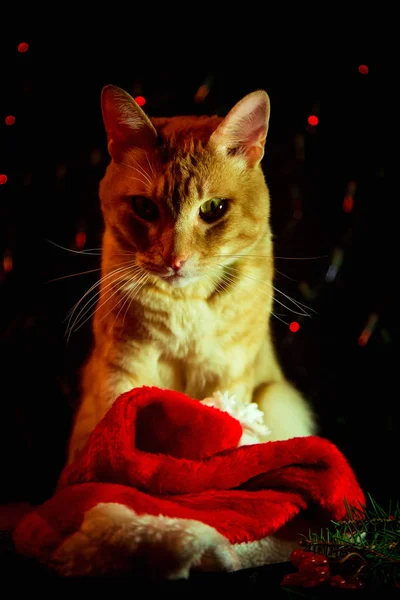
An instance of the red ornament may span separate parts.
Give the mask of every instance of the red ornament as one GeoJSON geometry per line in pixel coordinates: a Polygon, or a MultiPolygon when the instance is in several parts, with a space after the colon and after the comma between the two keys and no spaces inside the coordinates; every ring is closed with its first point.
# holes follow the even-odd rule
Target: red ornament
{"type": "Polygon", "coordinates": [[[289,328],[291,332],[295,333],[300,330],[300,326],[298,322],[295,321],[290,323],[289,328]]]}
{"type": "Polygon", "coordinates": [[[5,119],[5,124],[9,126],[13,125],[15,123],[16,119],[13,115],[8,115],[5,119]]]}
{"type": "Polygon", "coordinates": [[[29,48],[29,44],[24,42],[22,42],[17,45],[18,52],[23,53],[27,52],[27,51],[29,48]]]}
{"type": "Polygon", "coordinates": [[[142,96],[138,96],[134,98],[136,102],[139,106],[144,106],[146,102],[146,99],[142,96]]]}
{"type": "Polygon", "coordinates": [[[0,185],[2,185],[6,183],[8,179],[7,175],[3,174],[0,174],[0,185]]]}

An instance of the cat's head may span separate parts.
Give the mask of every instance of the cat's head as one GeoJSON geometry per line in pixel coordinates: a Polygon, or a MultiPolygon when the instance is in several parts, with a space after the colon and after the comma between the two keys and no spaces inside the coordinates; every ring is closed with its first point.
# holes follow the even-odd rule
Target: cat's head
{"type": "Polygon", "coordinates": [[[218,278],[218,270],[250,252],[269,231],[269,195],[260,164],[263,155],[269,120],[269,99],[267,93],[260,90],[249,94],[236,104],[226,117],[179,117],[150,119],[128,93],[114,86],[106,86],[102,92],[101,104],[111,160],[100,186],[100,195],[107,236],[121,253],[133,253],[137,265],[151,276],[177,287],[183,287],[205,276],[218,278]]]}

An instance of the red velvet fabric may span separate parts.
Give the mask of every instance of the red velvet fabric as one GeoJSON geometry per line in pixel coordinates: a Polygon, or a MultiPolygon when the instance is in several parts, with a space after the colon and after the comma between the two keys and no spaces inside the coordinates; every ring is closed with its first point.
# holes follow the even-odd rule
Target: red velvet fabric
{"type": "Polygon", "coordinates": [[[134,510],[138,514],[161,515],[200,521],[213,527],[234,544],[261,539],[276,532],[303,511],[318,524],[323,525],[346,517],[345,502],[359,508],[366,501],[350,464],[337,447],[326,439],[314,436],[236,447],[243,432],[240,423],[226,412],[207,406],[180,393],[153,387],[134,388],[118,398],[93,432],[86,447],[74,463],[63,469],[54,496],[23,518],[13,532],[17,547],[26,549],[44,560],[70,535],[79,529],[86,511],[102,502],[117,502],[134,510]]]}

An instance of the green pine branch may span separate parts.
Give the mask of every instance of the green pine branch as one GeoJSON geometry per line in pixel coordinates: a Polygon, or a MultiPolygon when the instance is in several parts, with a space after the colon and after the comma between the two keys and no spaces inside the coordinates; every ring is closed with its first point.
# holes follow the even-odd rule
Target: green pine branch
{"type": "Polygon", "coordinates": [[[373,583],[387,584],[396,581],[400,581],[400,505],[398,501],[394,506],[390,503],[387,511],[378,505],[369,494],[367,506],[357,507],[350,506],[346,503],[347,518],[340,521],[332,521],[330,526],[322,530],[319,534],[310,531],[308,536],[303,535],[300,541],[302,547],[306,550],[325,555],[331,562],[344,566],[347,562],[348,571],[355,575],[373,583]]]}

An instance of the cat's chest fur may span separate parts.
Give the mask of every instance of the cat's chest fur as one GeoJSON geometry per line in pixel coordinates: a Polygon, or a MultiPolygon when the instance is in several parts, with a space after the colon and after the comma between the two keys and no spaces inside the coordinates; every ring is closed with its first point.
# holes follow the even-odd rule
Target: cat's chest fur
{"type": "Polygon", "coordinates": [[[172,299],[161,292],[150,289],[144,292],[115,340],[116,347],[123,348],[123,368],[130,372],[136,372],[142,356],[146,358],[146,363],[152,365],[148,377],[151,382],[166,388],[177,389],[195,397],[205,395],[214,388],[216,382],[241,374],[254,359],[266,334],[266,315],[261,311],[243,316],[243,305],[238,298],[219,298],[214,302],[193,298],[188,299],[178,298],[172,299]],[[152,352],[152,360],[148,361],[147,352],[152,352]],[[140,339],[140,350],[136,342],[136,338],[140,339]]]}
{"type": "Polygon", "coordinates": [[[226,353],[231,337],[229,330],[229,323],[232,323],[232,334],[234,327],[234,322],[238,315],[238,307],[227,302],[210,303],[201,299],[176,299],[167,301],[153,294],[142,313],[140,327],[156,345],[164,357],[169,357],[187,362],[197,362],[203,365],[204,361],[211,362],[226,363],[226,353]]]}
{"type": "MultiPolygon", "coordinates": [[[[149,335],[162,349],[164,354],[169,354],[179,359],[186,359],[191,356],[197,355],[201,357],[209,355],[210,343],[215,350],[218,345],[218,340],[221,336],[221,310],[211,306],[203,300],[175,300],[164,302],[159,298],[152,298],[143,311],[142,327],[146,328],[149,335]]],[[[230,308],[231,319],[236,312],[230,308]]]]}

